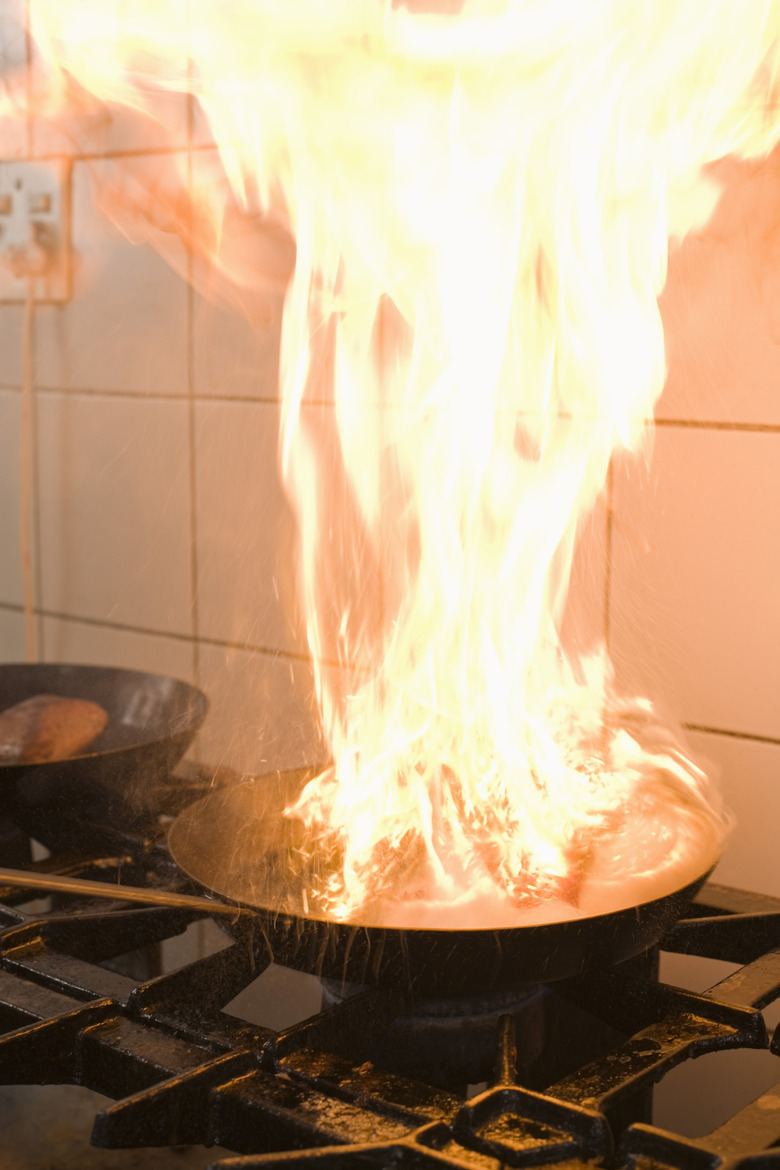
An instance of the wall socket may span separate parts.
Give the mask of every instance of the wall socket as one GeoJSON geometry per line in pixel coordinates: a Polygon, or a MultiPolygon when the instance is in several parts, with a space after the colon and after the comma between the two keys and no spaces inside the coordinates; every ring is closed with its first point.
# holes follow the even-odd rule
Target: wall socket
{"type": "Polygon", "coordinates": [[[0,162],[0,302],[24,302],[27,298],[30,278],[34,283],[34,299],[36,303],[61,303],[70,299],[72,288],[71,209],[71,163],[67,160],[21,162],[0,162]]]}

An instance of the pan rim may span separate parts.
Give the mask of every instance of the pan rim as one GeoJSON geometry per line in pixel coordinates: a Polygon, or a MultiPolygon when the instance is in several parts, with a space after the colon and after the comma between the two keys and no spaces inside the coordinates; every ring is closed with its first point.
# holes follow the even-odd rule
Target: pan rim
{"type": "MultiPolygon", "coordinates": [[[[710,877],[720,858],[720,850],[710,850],[702,861],[702,868],[693,867],[684,880],[644,900],[616,906],[608,911],[546,921],[489,926],[396,925],[329,918],[320,913],[301,914],[294,911],[257,902],[225,892],[194,872],[190,864],[184,864],[174,838],[203,805],[224,799],[229,791],[272,778],[280,772],[262,776],[252,776],[226,788],[216,788],[181,811],[169,827],[166,839],[168,849],[178,868],[202,890],[228,903],[274,921],[284,920],[301,928],[314,925],[335,930],[354,931],[362,930],[376,934],[384,931],[399,935],[420,934],[472,937],[489,934],[505,937],[524,931],[534,932],[586,929],[600,923],[606,925],[620,916],[634,914],[639,918],[673,898],[693,896],[710,877]]],[[[310,771],[302,768],[293,771],[310,771]]]]}

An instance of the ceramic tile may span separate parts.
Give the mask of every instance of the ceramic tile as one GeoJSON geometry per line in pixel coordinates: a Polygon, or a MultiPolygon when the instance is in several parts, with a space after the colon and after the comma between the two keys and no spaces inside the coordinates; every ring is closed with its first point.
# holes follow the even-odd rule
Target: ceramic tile
{"type": "Polygon", "coordinates": [[[196,300],[194,386],[199,395],[223,394],[268,398],[277,396],[280,328],[284,296],[295,262],[295,243],[279,215],[268,212],[250,188],[236,192],[227,176],[217,149],[194,149],[190,156],[189,193],[195,237],[192,280],[201,297],[196,300]],[[218,223],[208,222],[216,212],[218,223]]]}
{"type": "Polygon", "coordinates": [[[654,457],[649,472],[625,464],[616,479],[611,618],[615,656],[624,684],[666,696],[683,722],[759,735],[780,736],[780,625],[778,605],[780,594],[780,527],[777,521],[780,498],[780,435],[668,428],[658,430],[654,457]]]}
{"type": "Polygon", "coordinates": [[[214,137],[208,117],[197,99],[193,97],[191,101],[191,144],[196,147],[208,147],[214,145],[214,137]]]}
{"type": "Polygon", "coordinates": [[[31,92],[36,115],[33,124],[33,146],[36,155],[65,154],[76,157],[101,156],[117,152],[187,148],[189,137],[188,99],[184,93],[158,91],[147,95],[148,105],[144,111],[115,102],[104,102],[86,90],[67,73],[64,79],[66,89],[58,91],[53,87],[51,74],[36,45],[33,42],[31,64],[31,92]]]}
{"type": "Polygon", "coordinates": [[[24,342],[23,331],[23,321],[24,311],[22,307],[17,305],[0,305],[0,386],[20,386],[22,381],[23,346],[24,342]]]}
{"type": "Polygon", "coordinates": [[[655,417],[767,424],[780,424],[780,275],[780,233],[776,211],[780,194],[780,151],[775,151],[763,164],[748,164],[727,160],[714,170],[723,187],[722,199],[705,231],[691,236],[671,254],[666,287],[660,301],[666,341],[668,380],[655,417]]]}
{"type": "Polygon", "coordinates": [[[86,99],[82,92],[77,99],[79,105],[56,117],[38,117],[33,124],[33,147],[36,157],[65,153],[83,158],[91,156],[100,157],[116,152],[185,149],[188,141],[187,104],[186,94],[166,94],[155,97],[154,111],[148,114],[112,103],[105,104],[86,99]]]}
{"type": "Polygon", "coordinates": [[[43,617],[43,660],[51,662],[65,662],[123,668],[163,674],[190,682],[194,681],[192,644],[185,640],[145,634],[109,626],[49,617],[43,617]]]}
{"type": "Polygon", "coordinates": [[[26,64],[27,54],[25,29],[26,21],[27,0],[0,0],[0,71],[4,72],[26,64]]]}
{"type": "Polygon", "coordinates": [[[23,600],[23,585],[19,522],[21,462],[20,455],[22,396],[20,392],[0,391],[0,545],[4,552],[0,560],[0,602],[21,604],[23,600]]]}
{"type": "Polygon", "coordinates": [[[725,802],[734,817],[734,827],[713,878],[717,882],[780,897],[780,866],[778,862],[776,827],[780,813],[780,788],[777,779],[780,774],[780,744],[769,744],[719,735],[688,732],[688,738],[693,750],[716,779],[725,802]]]}
{"type": "Polygon", "coordinates": [[[24,616],[21,610],[13,610],[0,607],[0,662],[21,662],[25,660],[26,654],[25,627],[24,616]]]}
{"type": "Polygon", "coordinates": [[[5,95],[12,98],[12,110],[19,112],[4,114],[2,128],[2,158],[7,159],[23,157],[28,151],[28,125],[26,116],[23,112],[26,86],[27,49],[25,29],[27,0],[0,0],[0,85],[5,95]]]}
{"type": "Polygon", "coordinates": [[[200,758],[208,764],[228,766],[242,773],[262,774],[269,771],[322,762],[326,757],[314,713],[312,671],[308,664],[300,660],[202,644],[200,649],[201,685],[211,701],[210,714],[201,734],[199,745],[200,758]]]}
{"type": "Polygon", "coordinates": [[[190,513],[187,404],[180,402],[44,393],[39,398],[42,573],[43,608],[57,613],[123,624],[162,632],[191,633],[190,513]]]}
{"type": "Polygon", "coordinates": [[[280,297],[268,298],[265,306],[266,320],[257,320],[254,328],[238,308],[226,303],[212,304],[202,296],[196,295],[195,302],[193,340],[193,382],[195,394],[199,396],[219,396],[266,400],[278,398],[279,341],[280,337],[282,302],[280,297]]]}
{"type": "MultiPolygon", "coordinates": [[[[74,295],[71,301],[63,307],[43,306],[36,311],[36,375],[39,386],[129,393],[179,395],[187,392],[187,319],[188,291],[184,279],[147,243],[132,243],[98,208],[96,200],[98,190],[105,194],[111,183],[111,163],[91,164],[77,163],[73,170],[74,295]]],[[[143,237],[144,218],[116,202],[113,207],[129,232],[136,223],[135,237],[143,237]]],[[[184,249],[173,233],[163,233],[171,262],[183,267],[185,263],[184,249]]],[[[138,171],[127,189],[140,198],[139,187],[133,185],[144,168],[161,168],[160,160],[147,158],[131,161],[138,171]]]]}
{"type": "Polygon", "coordinates": [[[297,613],[294,581],[295,523],[280,481],[277,455],[279,415],[276,405],[226,402],[199,402],[196,407],[197,530],[199,585],[199,630],[204,637],[274,650],[287,649],[305,650],[305,637],[297,613]]]}

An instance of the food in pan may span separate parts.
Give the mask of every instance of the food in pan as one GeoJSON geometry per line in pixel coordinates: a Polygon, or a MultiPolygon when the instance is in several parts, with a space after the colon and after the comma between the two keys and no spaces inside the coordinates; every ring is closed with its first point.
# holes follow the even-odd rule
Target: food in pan
{"type": "Polygon", "coordinates": [[[48,694],[35,695],[0,712],[0,764],[24,764],[39,763],[66,758],[76,754],[100,734],[108,720],[107,712],[99,705],[91,701],[48,694]]]}

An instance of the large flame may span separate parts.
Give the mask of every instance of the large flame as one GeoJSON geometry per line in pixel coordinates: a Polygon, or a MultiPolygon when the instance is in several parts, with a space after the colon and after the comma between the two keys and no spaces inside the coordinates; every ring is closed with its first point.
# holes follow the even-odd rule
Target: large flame
{"type": "MultiPolygon", "coordinates": [[[[298,250],[286,300],[282,345],[282,466],[300,521],[303,592],[322,715],[334,762],[290,811],[305,824],[323,876],[311,896],[334,918],[443,923],[444,908],[475,926],[588,913],[652,896],[701,873],[717,854],[724,827],[702,776],[643,701],[615,698],[604,649],[585,656],[564,649],[560,634],[577,531],[601,493],[615,449],[639,446],[664,380],[663,337],[656,299],[664,283],[668,240],[704,223],[718,194],[702,168],[726,154],[758,155],[774,145],[778,14],[770,0],[627,3],[616,0],[466,0],[423,10],[371,0],[235,0],[227,5],[195,0],[32,0],[31,29],[64,94],[72,85],[154,116],[162,95],[192,92],[209,122],[234,198],[290,225],[298,250]]],[[[202,185],[181,228],[200,250],[219,256],[224,201],[216,186],[202,185]]]]}

